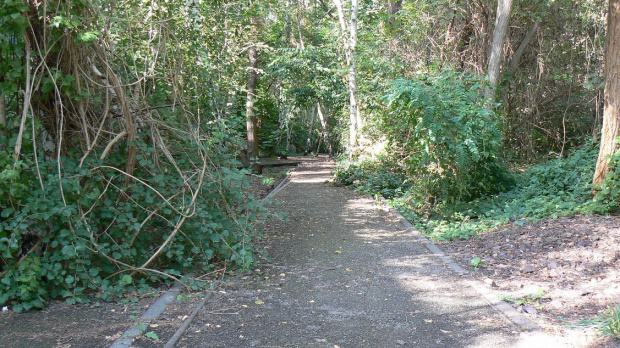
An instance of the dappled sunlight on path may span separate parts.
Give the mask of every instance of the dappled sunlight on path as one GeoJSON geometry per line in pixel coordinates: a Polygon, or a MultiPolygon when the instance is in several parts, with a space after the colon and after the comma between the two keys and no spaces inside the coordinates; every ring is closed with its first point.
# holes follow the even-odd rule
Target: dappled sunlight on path
{"type": "Polygon", "coordinates": [[[493,309],[453,271],[427,249],[413,233],[402,225],[391,212],[376,205],[368,198],[331,184],[332,162],[303,163],[291,176],[290,183],[275,196],[278,206],[288,217],[288,221],[272,221],[266,231],[266,249],[271,260],[251,277],[246,276],[237,282],[230,282],[223,292],[218,293],[205,311],[196,321],[185,342],[186,347],[196,346],[208,341],[214,347],[483,347],[521,347],[521,337],[518,328],[493,309]],[[234,308],[237,315],[225,316],[213,314],[217,308],[234,308]]]}

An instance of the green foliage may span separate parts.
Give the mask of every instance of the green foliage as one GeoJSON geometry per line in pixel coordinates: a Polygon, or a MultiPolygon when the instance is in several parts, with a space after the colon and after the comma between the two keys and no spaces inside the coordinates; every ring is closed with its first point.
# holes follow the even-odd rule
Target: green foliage
{"type": "MultiPolygon", "coordinates": [[[[620,212],[620,149],[610,158],[609,170],[602,184],[597,189],[597,193],[594,199],[595,203],[595,210],[602,213],[606,213],[607,212],[616,214],[620,212]]],[[[620,143],[620,137],[615,139],[616,143],[620,143]]]]}
{"type": "Polygon", "coordinates": [[[145,332],[144,335],[147,338],[149,338],[153,340],[158,341],[161,339],[159,337],[155,332],[151,331],[147,331],[149,332],[145,332]]]}
{"type": "Polygon", "coordinates": [[[565,158],[553,159],[543,164],[533,166],[525,171],[513,174],[515,184],[511,189],[495,194],[488,194],[469,201],[458,200],[442,202],[426,209],[420,209],[420,203],[410,198],[416,194],[411,192],[417,188],[396,165],[386,167],[388,162],[364,162],[353,165],[341,163],[340,167],[336,172],[336,182],[342,185],[350,185],[367,194],[380,194],[392,199],[391,202],[424,233],[431,238],[440,240],[467,239],[474,235],[507,223],[523,224],[536,219],[595,212],[602,213],[613,212],[619,199],[616,172],[617,160],[612,161],[612,170],[597,196],[592,200],[591,183],[598,151],[596,144],[591,142],[588,146],[578,149],[565,158]]]}
{"type": "Polygon", "coordinates": [[[357,163],[351,163],[345,160],[340,162],[335,172],[336,184],[343,186],[352,186],[361,193],[374,195],[378,194],[386,198],[392,198],[402,196],[405,191],[411,186],[408,182],[405,174],[397,163],[391,162],[385,157],[382,161],[376,161],[364,160],[357,163]]]}
{"type": "Polygon", "coordinates": [[[609,305],[608,309],[603,314],[592,319],[581,320],[576,323],[569,323],[567,327],[580,327],[597,328],[603,335],[608,336],[616,340],[620,339],[620,305],[616,303],[609,305]]]}
{"type": "Polygon", "coordinates": [[[337,182],[342,185],[353,185],[363,192],[383,195],[388,198],[397,197],[416,213],[423,214],[439,207],[462,201],[470,201],[478,197],[496,193],[509,187],[514,183],[506,167],[498,157],[501,146],[501,133],[494,118],[482,105],[481,88],[476,79],[452,72],[447,71],[436,75],[420,76],[415,80],[401,80],[395,82],[390,94],[385,97],[388,109],[376,127],[389,141],[388,152],[393,156],[380,158],[376,161],[362,160],[358,163],[342,163],[336,174],[337,182]]]}
{"type": "Polygon", "coordinates": [[[407,207],[407,202],[402,200],[396,203],[411,218],[417,222],[420,229],[433,238],[440,239],[466,239],[476,234],[510,222],[517,224],[526,223],[530,220],[591,212],[595,209],[591,194],[591,183],[597,151],[593,144],[575,152],[567,158],[554,159],[544,164],[534,166],[522,173],[516,175],[516,185],[510,190],[494,195],[484,196],[470,202],[457,202],[441,205],[428,216],[420,216],[407,207]]]}
{"type": "Polygon", "coordinates": [[[502,137],[495,116],[482,105],[482,86],[477,79],[468,77],[451,71],[446,71],[439,74],[420,76],[415,80],[400,80],[395,82],[391,92],[386,98],[389,110],[382,119],[382,129],[391,143],[391,153],[401,153],[404,170],[412,183],[412,188],[408,192],[410,199],[421,207],[460,200],[469,200],[484,195],[491,194],[507,189],[511,183],[507,170],[499,158],[499,153],[502,143],[502,137]]]}
{"type": "Polygon", "coordinates": [[[610,305],[607,311],[603,316],[604,322],[602,329],[603,334],[611,337],[615,339],[620,339],[620,305],[610,305]]]}
{"type": "Polygon", "coordinates": [[[137,3],[128,1],[116,2],[113,22],[106,17],[109,6],[91,12],[86,1],[60,2],[39,7],[39,17],[22,1],[5,1],[0,6],[0,95],[7,103],[8,128],[5,136],[0,137],[0,305],[9,305],[17,311],[41,308],[51,299],[63,299],[70,303],[83,302],[93,297],[108,300],[136,301],[136,296],[126,297],[128,293],[145,294],[153,283],[179,278],[195,289],[205,285],[182,275],[198,270],[209,272],[218,261],[239,269],[250,268],[256,261],[254,226],[268,214],[255,198],[246,192],[249,183],[236,158],[244,143],[235,101],[235,85],[240,79],[235,65],[228,61],[219,66],[212,52],[221,52],[217,40],[208,41],[209,51],[205,52],[203,39],[211,30],[222,31],[207,14],[218,13],[216,4],[200,4],[202,12],[186,13],[187,7],[168,6],[162,2],[137,3]],[[108,75],[107,67],[120,77],[127,98],[136,103],[132,111],[138,130],[134,142],[119,141],[103,156],[103,150],[115,135],[125,130],[120,116],[119,89],[104,88],[109,81],[93,73],[95,67],[108,75]],[[33,91],[32,108],[38,107],[35,116],[27,113],[20,157],[15,161],[11,149],[15,146],[21,119],[21,96],[16,93],[24,88],[26,62],[46,67],[30,70],[38,88],[33,91]],[[160,18],[178,18],[160,26],[155,37],[134,28],[135,20],[149,22],[160,18]],[[129,181],[123,170],[127,167],[128,145],[137,147],[136,166],[129,181]],[[24,58],[25,31],[38,39],[30,62],[24,58]],[[88,130],[92,141],[99,126],[98,143],[91,149],[83,137],[88,130]],[[42,133],[50,136],[53,150],[45,149],[42,133]],[[163,40],[176,26],[184,28],[176,32],[175,40],[163,40]],[[96,118],[109,111],[107,121],[96,118]],[[89,122],[92,127],[82,128],[80,122],[89,122]],[[34,22],[33,31],[24,30],[34,22]],[[208,84],[210,93],[202,91],[208,84]],[[217,117],[219,112],[230,117],[217,117]]]}
{"type": "Polygon", "coordinates": [[[540,308],[541,306],[540,301],[544,296],[544,290],[541,288],[539,288],[536,294],[531,294],[519,299],[512,298],[511,296],[506,296],[502,297],[502,301],[515,304],[520,306],[527,305],[533,305],[540,308]]]}
{"type": "Polygon", "coordinates": [[[134,315],[129,316],[133,320],[137,327],[140,335],[144,335],[144,337],[157,341],[159,341],[159,337],[155,332],[151,331],[147,331],[149,326],[141,321],[140,318],[134,315]]]}
{"type": "Polygon", "coordinates": [[[483,266],[484,261],[479,257],[476,256],[471,259],[469,263],[474,269],[477,269],[483,266]]]}
{"type": "MultiPolygon", "coordinates": [[[[84,301],[86,291],[96,291],[98,296],[105,300],[120,296],[127,290],[142,289],[150,282],[161,279],[161,275],[149,274],[134,277],[119,271],[119,264],[140,265],[146,262],[159,245],[163,245],[178,222],[180,211],[188,215],[179,232],[150,267],[164,270],[168,275],[176,276],[195,269],[210,270],[217,261],[228,259],[234,267],[249,268],[255,261],[252,227],[264,214],[262,208],[244,190],[248,184],[245,174],[233,169],[235,161],[230,155],[216,153],[211,148],[211,166],[208,182],[199,188],[196,181],[191,185],[201,190],[192,206],[187,195],[177,195],[189,188],[174,173],[174,168],[160,168],[144,156],[135,175],[145,178],[147,173],[158,173],[148,180],[148,186],[137,183],[128,191],[121,191],[125,178],[108,164],[92,157],[80,168],[75,156],[62,157],[62,176],[58,177],[56,162],[43,162],[38,165],[43,175],[43,189],[39,184],[35,172],[22,165],[18,175],[3,175],[0,185],[14,185],[17,181],[31,190],[3,190],[0,224],[0,264],[3,274],[1,280],[0,305],[13,304],[15,310],[42,308],[48,298],[66,298],[69,302],[84,301]],[[160,197],[175,197],[165,201],[160,197]]],[[[191,165],[190,158],[179,152],[176,164],[180,166],[191,165]]],[[[153,153],[153,148],[143,147],[145,154],[153,153]]],[[[191,149],[192,143],[185,143],[186,150],[191,149]]]]}

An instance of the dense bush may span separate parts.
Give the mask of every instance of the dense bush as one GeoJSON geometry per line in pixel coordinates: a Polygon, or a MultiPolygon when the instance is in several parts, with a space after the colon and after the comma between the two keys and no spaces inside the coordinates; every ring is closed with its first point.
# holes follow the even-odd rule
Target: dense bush
{"type": "Polygon", "coordinates": [[[387,198],[401,197],[411,186],[408,182],[407,177],[398,164],[390,161],[385,158],[379,161],[363,160],[357,163],[352,163],[345,161],[340,162],[335,172],[336,180],[336,184],[343,186],[352,186],[360,193],[375,195],[380,195],[387,198]]]}
{"type": "Polygon", "coordinates": [[[482,101],[482,87],[477,80],[451,71],[430,75],[420,76],[415,80],[400,80],[395,82],[390,93],[386,97],[388,110],[382,119],[381,127],[390,142],[390,152],[397,154],[413,188],[408,192],[411,199],[422,206],[462,200],[467,200],[506,189],[511,183],[507,169],[500,160],[499,153],[502,143],[502,136],[494,115],[485,108],[482,101]]]}
{"type": "Polygon", "coordinates": [[[425,234],[434,239],[465,239],[503,224],[512,223],[522,224],[532,220],[584,213],[617,213],[620,205],[620,188],[618,174],[620,163],[620,151],[613,157],[609,174],[593,200],[592,195],[592,179],[598,151],[595,143],[590,141],[588,145],[574,151],[567,157],[553,159],[541,164],[533,166],[522,172],[511,174],[514,181],[510,189],[495,194],[484,194],[478,198],[467,200],[446,200],[433,205],[420,208],[418,188],[397,165],[385,159],[373,162],[367,160],[351,164],[343,160],[336,172],[336,182],[341,185],[351,186],[363,193],[383,196],[390,199],[392,203],[425,234]]]}
{"type": "Polygon", "coordinates": [[[180,279],[188,286],[201,286],[185,277],[190,271],[200,275],[210,272],[219,261],[234,268],[248,268],[256,260],[254,226],[265,213],[259,202],[247,192],[248,180],[236,158],[245,143],[245,116],[238,112],[241,98],[234,98],[234,84],[245,79],[227,59],[210,59],[208,55],[221,51],[216,40],[206,40],[220,22],[217,4],[201,3],[201,9],[157,3],[114,2],[114,6],[80,1],[53,1],[44,3],[10,1],[0,3],[0,110],[7,120],[7,127],[0,126],[0,306],[8,305],[16,311],[42,307],[50,299],[65,299],[71,303],[86,300],[88,294],[107,300],[145,291],[154,282],[180,279]],[[148,32],[135,25],[137,19],[160,23],[157,30],[148,32]],[[174,32],[174,40],[165,40],[174,32]]]}
{"type": "Polygon", "coordinates": [[[615,189],[604,188],[593,201],[591,184],[598,150],[591,144],[586,147],[577,150],[568,157],[555,159],[532,167],[522,173],[516,174],[516,185],[510,190],[494,195],[484,196],[469,202],[456,202],[439,206],[430,215],[424,216],[415,213],[406,200],[395,201],[404,214],[416,222],[418,227],[426,234],[437,239],[465,239],[477,233],[486,231],[502,224],[512,222],[520,224],[537,219],[595,212],[608,213],[614,206],[610,201],[619,199],[617,184],[615,189]],[[603,192],[609,196],[602,197],[603,192]],[[610,192],[615,192],[613,197],[610,192]]]}
{"type": "Polygon", "coordinates": [[[473,79],[450,71],[439,74],[419,77],[415,80],[403,80],[395,82],[391,91],[385,98],[389,111],[384,113],[376,127],[379,133],[387,136],[389,143],[387,154],[377,160],[342,161],[336,173],[337,184],[354,186],[360,192],[387,197],[428,236],[438,239],[464,239],[506,223],[526,223],[531,220],[583,213],[617,213],[620,209],[620,151],[612,158],[610,171],[593,200],[592,191],[592,180],[599,146],[590,140],[580,141],[587,144],[571,151],[568,156],[549,160],[522,171],[510,173],[500,159],[501,135],[495,116],[489,113],[480,102],[481,86],[473,79]]]}
{"type": "MultiPolygon", "coordinates": [[[[175,151],[176,165],[187,173],[191,172],[200,150],[210,159],[205,171],[196,170],[192,178],[181,178],[171,164],[159,165],[148,158],[158,157],[154,148],[143,143],[139,146],[142,159],[134,175],[140,179],[135,179],[125,188],[125,175],[114,168],[123,167],[123,155],[104,161],[91,156],[80,168],[78,155],[62,157],[60,172],[56,161],[39,162],[40,182],[33,162],[14,168],[4,152],[0,156],[4,168],[0,174],[0,185],[3,189],[0,198],[0,262],[1,270],[0,305],[11,303],[16,310],[40,307],[50,298],[65,298],[72,302],[84,300],[86,291],[96,291],[101,299],[110,299],[130,288],[144,289],[150,282],[180,276],[189,271],[210,271],[217,261],[228,260],[236,267],[249,267],[255,260],[252,228],[264,212],[251,195],[243,193],[248,184],[245,174],[235,169],[238,164],[233,155],[218,151],[213,147],[201,150],[199,144],[185,141],[183,151],[175,151]]],[[[211,138],[226,137],[222,130],[213,133],[211,138]]]]}

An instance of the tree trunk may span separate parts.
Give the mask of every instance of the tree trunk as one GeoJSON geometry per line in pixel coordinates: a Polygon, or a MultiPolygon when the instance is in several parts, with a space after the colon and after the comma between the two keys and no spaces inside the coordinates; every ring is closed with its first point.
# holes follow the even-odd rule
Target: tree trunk
{"type": "Polygon", "coordinates": [[[609,169],[610,156],[614,154],[618,149],[618,144],[614,142],[616,138],[620,136],[620,62],[618,58],[620,54],[620,0],[610,0],[609,3],[605,58],[605,74],[606,80],[604,94],[605,103],[601,136],[601,142],[599,154],[594,175],[593,184],[597,185],[603,182],[609,169]]]}
{"type": "Polygon", "coordinates": [[[327,125],[327,120],[322,111],[321,108],[320,102],[317,102],[317,112],[322,128],[322,135],[324,139],[324,143],[326,144],[330,158],[333,154],[333,150],[330,139],[329,135],[329,131],[327,125]]]}
{"type": "Polygon", "coordinates": [[[498,3],[497,12],[493,34],[493,40],[491,46],[490,56],[488,66],[489,85],[485,89],[485,98],[487,101],[487,108],[492,109],[495,102],[495,97],[496,89],[500,74],[500,69],[501,59],[503,55],[502,51],[507,32],[512,5],[512,0],[499,0],[498,3]]]}
{"type": "Polygon", "coordinates": [[[387,13],[389,17],[387,23],[392,26],[396,26],[397,22],[397,19],[395,15],[402,9],[402,1],[388,1],[388,4],[387,13]]]}
{"type": "Polygon", "coordinates": [[[358,22],[357,18],[358,8],[358,0],[351,0],[351,9],[350,32],[350,52],[349,79],[350,98],[351,110],[351,118],[355,120],[354,124],[356,137],[353,139],[352,146],[357,146],[359,132],[363,126],[363,125],[359,110],[359,106],[357,100],[357,81],[356,77],[357,65],[356,55],[357,37],[357,26],[358,22]]]}
{"type": "Polygon", "coordinates": [[[510,62],[509,66],[509,70],[511,73],[515,71],[519,65],[520,59],[526,48],[534,36],[539,26],[539,22],[535,19],[534,22],[526,34],[524,38],[513,55],[510,62]]]}
{"type": "Polygon", "coordinates": [[[344,14],[342,0],[334,0],[338,12],[339,20],[342,32],[343,42],[345,46],[345,52],[348,69],[348,81],[350,100],[349,112],[350,116],[349,127],[349,145],[350,151],[358,145],[358,133],[362,126],[362,122],[357,101],[356,60],[355,51],[357,43],[357,26],[358,0],[351,0],[351,8],[349,25],[347,26],[344,14]]]}
{"type": "Polygon", "coordinates": [[[388,1],[388,15],[394,15],[398,13],[402,8],[402,2],[404,1],[388,1]]]}
{"type": "Polygon", "coordinates": [[[312,142],[312,133],[313,133],[316,114],[312,108],[309,109],[310,115],[310,123],[308,133],[305,150],[304,153],[306,155],[311,152],[312,142]]]}
{"type": "Polygon", "coordinates": [[[257,20],[252,18],[251,35],[251,45],[248,51],[249,65],[247,91],[246,104],[246,117],[247,139],[247,150],[248,158],[251,163],[255,162],[258,156],[257,122],[254,107],[254,102],[256,95],[258,59],[258,53],[255,45],[257,38],[257,20]]]}

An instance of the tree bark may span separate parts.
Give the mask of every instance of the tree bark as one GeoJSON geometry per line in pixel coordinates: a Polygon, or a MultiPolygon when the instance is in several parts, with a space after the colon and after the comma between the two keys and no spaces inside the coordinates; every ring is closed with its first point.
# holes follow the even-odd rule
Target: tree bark
{"type": "Polygon", "coordinates": [[[387,13],[389,17],[387,21],[387,23],[391,26],[396,26],[397,24],[397,19],[395,15],[402,9],[402,2],[404,1],[388,1],[388,4],[387,13]]]}
{"type": "Polygon", "coordinates": [[[348,69],[348,81],[350,101],[349,110],[350,119],[349,124],[349,148],[352,149],[358,146],[358,137],[359,131],[363,126],[358,104],[357,99],[357,86],[356,73],[357,67],[355,51],[357,44],[357,26],[358,0],[351,0],[350,20],[347,26],[344,14],[343,5],[341,0],[334,0],[337,10],[342,33],[343,40],[345,47],[345,52],[348,69]]]}
{"type": "Polygon", "coordinates": [[[350,43],[349,47],[350,53],[349,76],[350,104],[350,109],[352,128],[355,128],[354,135],[350,141],[352,148],[356,147],[358,143],[359,132],[362,127],[362,122],[359,111],[359,107],[357,99],[357,81],[356,77],[357,63],[356,59],[357,33],[357,24],[358,0],[351,0],[350,38],[350,43]]]}
{"type": "Polygon", "coordinates": [[[600,149],[595,171],[593,182],[595,186],[603,182],[609,169],[610,156],[614,154],[618,149],[618,145],[614,140],[620,136],[620,62],[618,58],[620,54],[620,0],[610,0],[609,3],[605,58],[605,74],[606,80],[604,94],[604,111],[602,128],[600,149]]]}
{"type": "Polygon", "coordinates": [[[388,1],[388,15],[394,15],[398,13],[402,8],[402,2],[404,1],[388,1]]]}
{"type": "Polygon", "coordinates": [[[255,162],[258,155],[257,122],[254,107],[254,102],[256,95],[258,59],[258,53],[255,45],[257,38],[257,20],[252,18],[251,35],[252,42],[248,52],[249,63],[246,104],[246,119],[247,141],[247,150],[248,158],[251,163],[255,162]]]}
{"type": "Polygon", "coordinates": [[[495,93],[500,74],[500,68],[502,56],[503,56],[502,51],[507,31],[512,5],[512,0],[499,0],[498,3],[497,12],[493,34],[493,40],[491,46],[490,56],[488,66],[489,85],[485,89],[485,98],[487,102],[487,108],[492,109],[495,102],[495,93]]]}
{"type": "Polygon", "coordinates": [[[510,62],[509,67],[509,71],[512,72],[516,71],[520,61],[521,57],[527,46],[534,36],[539,26],[539,21],[535,20],[522,41],[513,55],[510,62]]]}
{"type": "Polygon", "coordinates": [[[312,108],[309,109],[310,117],[310,123],[308,133],[305,150],[304,153],[306,155],[310,153],[312,145],[312,133],[313,133],[316,114],[312,108]]]}
{"type": "Polygon", "coordinates": [[[317,112],[322,128],[322,135],[324,139],[324,143],[326,144],[330,158],[333,154],[333,150],[332,145],[330,139],[329,132],[327,124],[327,120],[326,116],[322,113],[320,102],[317,102],[317,112]]]}

